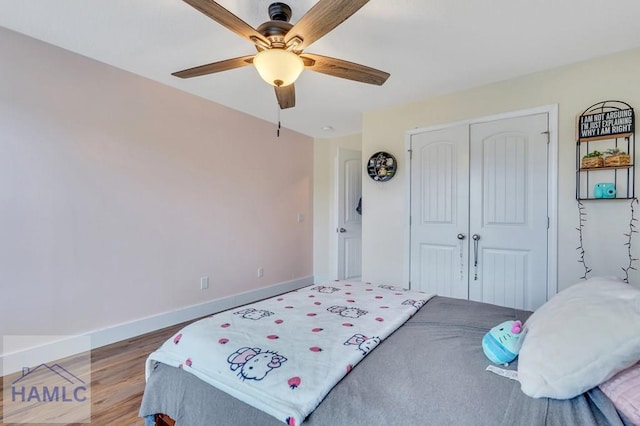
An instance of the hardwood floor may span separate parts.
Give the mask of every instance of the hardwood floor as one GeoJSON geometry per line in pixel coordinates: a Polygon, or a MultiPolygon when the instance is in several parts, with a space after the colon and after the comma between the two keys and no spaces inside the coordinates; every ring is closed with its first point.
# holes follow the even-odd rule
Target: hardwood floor
{"type": "MultiPolygon", "coordinates": [[[[144,374],[144,364],[147,356],[187,323],[183,323],[124,341],[119,342],[91,351],[91,384],[90,388],[91,404],[91,424],[99,425],[136,426],[144,425],[144,420],[138,417],[138,411],[141,401],[145,383],[144,374]]],[[[0,398],[4,395],[4,383],[8,386],[21,377],[21,373],[2,377],[0,398]]],[[[3,423],[3,399],[0,399],[0,425],[13,425],[13,423],[3,423]]],[[[73,357],[57,361],[65,366],[73,365],[73,357]]],[[[76,370],[70,367],[69,370],[77,374],[76,370]]],[[[18,423],[24,425],[29,423],[18,423]]]]}

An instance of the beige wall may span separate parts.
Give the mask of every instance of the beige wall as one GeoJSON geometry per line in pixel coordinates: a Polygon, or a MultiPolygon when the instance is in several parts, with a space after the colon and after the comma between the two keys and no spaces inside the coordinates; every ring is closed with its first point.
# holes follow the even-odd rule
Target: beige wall
{"type": "Polygon", "coordinates": [[[358,134],[334,139],[316,139],[314,143],[314,249],[314,277],[317,283],[337,278],[336,249],[335,231],[336,227],[336,175],[337,155],[339,148],[361,151],[362,145],[361,135],[358,134]]]}
{"type": "Polygon", "coordinates": [[[22,334],[78,334],[312,275],[313,201],[313,139],[284,129],[278,139],[273,125],[193,96],[0,28],[0,287],[0,335],[22,334]],[[210,289],[200,290],[200,276],[210,276],[210,289]],[[257,268],[264,268],[264,278],[257,278],[257,268]],[[305,221],[297,222],[298,213],[305,221]]]}
{"type": "MultiPolygon", "coordinates": [[[[637,81],[640,67],[640,49],[638,49],[557,69],[449,95],[364,114],[363,123],[363,159],[381,149],[393,154],[399,162],[399,173],[390,181],[381,185],[363,177],[363,200],[367,200],[366,213],[363,217],[363,279],[383,283],[399,283],[403,281],[408,254],[405,231],[407,212],[407,173],[405,134],[407,130],[553,104],[558,104],[559,113],[558,262],[558,288],[562,289],[578,281],[584,272],[577,260],[578,232],[578,213],[575,197],[575,116],[596,102],[612,99],[624,101],[636,108],[640,107],[640,86],[637,81]],[[384,251],[379,248],[379,241],[385,241],[384,251]]],[[[585,244],[587,263],[593,270],[592,275],[621,275],[621,268],[628,263],[624,233],[628,231],[630,211],[628,201],[587,202],[588,221],[585,225],[585,244]]],[[[640,237],[636,233],[634,244],[635,258],[640,252],[640,237]]],[[[631,278],[632,283],[638,283],[638,273],[632,273],[631,278]]]]}

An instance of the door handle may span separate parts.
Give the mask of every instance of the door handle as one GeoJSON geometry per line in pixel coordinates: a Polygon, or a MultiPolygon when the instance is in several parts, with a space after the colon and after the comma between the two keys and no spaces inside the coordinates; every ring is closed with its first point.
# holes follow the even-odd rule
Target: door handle
{"type": "Polygon", "coordinates": [[[480,238],[480,234],[473,234],[472,238],[474,241],[474,280],[478,280],[477,276],[478,256],[478,247],[480,238]]]}
{"type": "Polygon", "coordinates": [[[341,227],[342,228],[338,228],[336,231],[340,233],[344,233],[348,231],[345,228],[341,227]]]}
{"type": "Polygon", "coordinates": [[[465,234],[460,233],[458,234],[457,235],[457,239],[462,240],[464,240],[466,238],[465,234]]]}

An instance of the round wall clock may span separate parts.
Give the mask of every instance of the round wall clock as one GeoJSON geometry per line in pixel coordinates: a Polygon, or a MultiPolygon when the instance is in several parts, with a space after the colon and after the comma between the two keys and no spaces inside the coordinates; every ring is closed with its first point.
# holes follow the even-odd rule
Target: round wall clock
{"type": "Polygon", "coordinates": [[[376,153],[371,156],[367,164],[367,170],[369,175],[373,180],[381,182],[388,181],[395,175],[397,166],[395,158],[389,153],[381,151],[376,153]]]}

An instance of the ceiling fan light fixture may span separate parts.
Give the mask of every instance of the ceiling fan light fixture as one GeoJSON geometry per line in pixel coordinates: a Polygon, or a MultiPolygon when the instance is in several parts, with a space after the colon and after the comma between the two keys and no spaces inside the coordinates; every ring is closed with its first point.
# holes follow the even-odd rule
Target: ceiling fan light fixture
{"type": "Polygon", "coordinates": [[[257,53],[254,58],[253,63],[262,79],[274,86],[287,86],[294,83],[304,69],[304,62],[298,55],[288,50],[277,48],[264,50],[257,53]]]}

